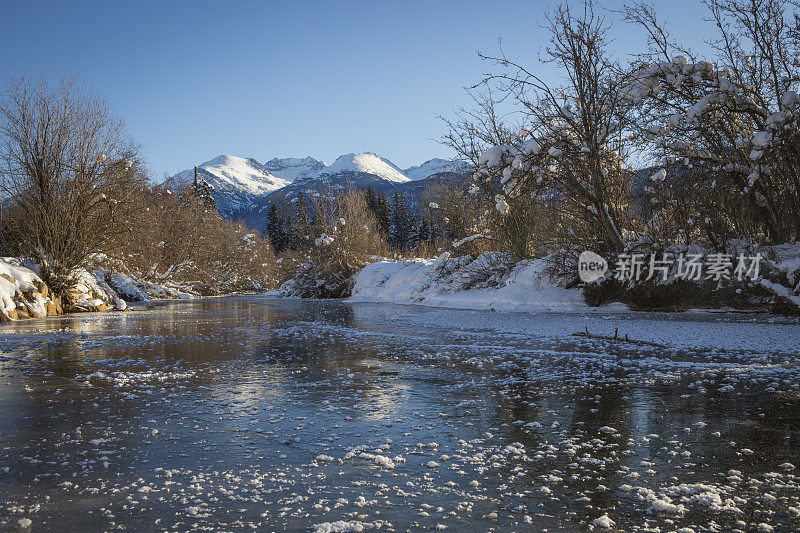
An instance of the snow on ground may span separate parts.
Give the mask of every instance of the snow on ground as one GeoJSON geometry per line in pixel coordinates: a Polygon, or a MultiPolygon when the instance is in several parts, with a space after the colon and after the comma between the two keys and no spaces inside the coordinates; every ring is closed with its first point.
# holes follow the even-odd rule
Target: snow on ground
{"type": "MultiPolygon", "coordinates": [[[[474,259],[464,256],[451,258],[447,251],[435,259],[383,260],[369,264],[356,276],[351,298],[352,302],[376,302],[409,304],[462,309],[531,312],[574,312],[595,313],[622,312],[629,309],[623,303],[612,303],[598,308],[588,306],[580,289],[566,289],[549,275],[547,259],[522,260],[515,265],[504,262],[504,254],[486,253],[474,259]]],[[[761,250],[765,256],[761,275],[772,277],[775,281],[763,277],[758,284],[785,302],[800,308],[800,244],[767,247],[761,250]]],[[[473,235],[455,243],[456,247],[482,235],[473,235]]]]}
{"type": "MultiPolygon", "coordinates": [[[[146,290],[137,282],[129,276],[119,272],[110,274],[110,281],[119,295],[127,301],[149,301],[150,297],[146,290]]],[[[105,279],[106,275],[103,276],[105,279]]]]}
{"type": "MultiPolygon", "coordinates": [[[[381,302],[424,305],[428,306],[483,310],[536,312],[547,311],[586,311],[591,309],[585,302],[581,291],[564,289],[553,282],[545,271],[547,265],[544,260],[523,261],[517,264],[498,286],[487,286],[465,290],[461,289],[452,277],[443,281],[440,279],[439,270],[449,258],[449,254],[444,254],[436,259],[415,259],[404,261],[379,261],[368,265],[356,276],[351,302],[381,302]]],[[[607,311],[611,309],[626,309],[621,305],[603,308],[607,311]]]]}
{"type": "Polygon", "coordinates": [[[87,310],[98,307],[104,304],[115,307],[120,310],[124,310],[126,307],[125,301],[120,298],[115,291],[104,279],[104,271],[100,271],[90,272],[85,269],[78,269],[75,274],[77,282],[74,289],[78,297],[74,303],[76,307],[82,308],[87,310]]]}
{"type": "MultiPolygon", "coordinates": [[[[190,299],[197,296],[174,286],[137,280],[124,274],[103,269],[88,270],[80,267],[73,273],[75,284],[70,292],[70,300],[75,309],[85,311],[95,311],[110,309],[127,310],[127,302],[148,301],[152,298],[163,299],[190,299]]],[[[37,318],[61,313],[60,303],[51,300],[49,290],[37,273],[38,266],[26,262],[19,258],[0,258],[0,311],[3,321],[25,318],[37,318]]]]}

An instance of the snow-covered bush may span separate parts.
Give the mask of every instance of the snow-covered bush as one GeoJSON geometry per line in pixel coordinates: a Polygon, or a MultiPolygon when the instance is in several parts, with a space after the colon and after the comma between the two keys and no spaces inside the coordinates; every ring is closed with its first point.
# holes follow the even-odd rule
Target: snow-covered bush
{"type": "Polygon", "coordinates": [[[509,253],[497,252],[486,252],[473,259],[469,256],[461,256],[455,257],[443,263],[435,272],[437,281],[449,291],[458,291],[501,286],[507,276],[518,262],[518,258],[509,253]]]}
{"type": "Polygon", "coordinates": [[[120,272],[109,273],[109,284],[124,300],[133,302],[142,301],[149,301],[150,297],[147,292],[146,288],[143,284],[120,272]]]}
{"type": "Polygon", "coordinates": [[[504,217],[510,216],[517,204],[528,207],[537,202],[558,210],[562,214],[561,225],[575,235],[586,234],[593,246],[608,252],[621,252],[624,247],[623,232],[628,216],[630,183],[625,161],[630,145],[630,131],[633,107],[619,92],[620,79],[607,42],[608,29],[600,15],[594,14],[594,3],[588,2],[582,17],[574,16],[567,4],[556,7],[547,19],[551,37],[546,59],[560,68],[568,82],[560,87],[551,86],[530,70],[504,57],[492,58],[501,68],[501,72],[487,78],[485,83],[495,83],[504,96],[515,97],[527,119],[527,126],[505,144],[493,146],[484,152],[478,161],[479,167],[474,175],[474,188],[494,191],[494,209],[504,217]]]}
{"type": "Polygon", "coordinates": [[[718,31],[713,41],[716,55],[702,59],[670,40],[668,31],[658,23],[653,9],[643,5],[627,8],[626,18],[645,27],[651,37],[648,59],[631,72],[620,92],[640,109],[639,138],[666,168],[679,166],[679,179],[664,179],[665,173],[655,173],[645,189],[657,212],[656,222],[673,219],[672,235],[657,235],[677,241],[700,238],[719,249],[731,238],[747,237],[761,242],[778,243],[791,241],[800,236],[800,95],[800,66],[795,58],[799,45],[796,21],[790,21],[795,4],[786,0],[767,0],[763,2],[710,0],[707,4],[718,31]]]}
{"type": "MultiPolygon", "coordinates": [[[[449,123],[451,131],[444,140],[464,158],[473,162],[475,169],[468,192],[478,211],[478,216],[457,238],[479,233],[487,239],[473,241],[487,248],[472,251],[473,255],[487,249],[509,251],[522,258],[549,254],[563,242],[614,253],[624,250],[624,232],[632,227],[630,204],[631,179],[625,161],[631,146],[632,119],[635,107],[621,96],[618,89],[622,82],[608,46],[608,29],[592,2],[587,2],[585,12],[576,17],[567,4],[556,7],[546,19],[551,38],[543,60],[557,66],[568,81],[563,86],[553,86],[538,76],[535,68],[528,68],[505,57],[483,57],[496,63],[499,71],[483,80],[484,94],[476,99],[478,110],[462,113],[457,121],[449,123]],[[509,102],[516,102],[515,115],[523,117],[513,126],[502,122],[509,113],[498,110],[496,106],[509,106],[509,102]]],[[[444,211],[448,206],[437,201],[444,211]]]]}

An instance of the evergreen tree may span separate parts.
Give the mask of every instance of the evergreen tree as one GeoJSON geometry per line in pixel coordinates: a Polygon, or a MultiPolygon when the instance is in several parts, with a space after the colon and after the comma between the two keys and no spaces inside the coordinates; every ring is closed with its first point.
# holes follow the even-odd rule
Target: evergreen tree
{"type": "Polygon", "coordinates": [[[408,246],[411,242],[411,238],[413,227],[413,223],[409,214],[403,193],[394,193],[391,218],[391,241],[393,246],[397,249],[402,249],[408,246]]]}
{"type": "Polygon", "coordinates": [[[420,223],[417,233],[417,242],[427,242],[431,240],[431,230],[430,225],[427,219],[423,217],[420,223]]]}
{"type": "Polygon", "coordinates": [[[308,208],[304,196],[299,194],[295,203],[295,210],[293,222],[291,239],[293,247],[298,247],[303,245],[309,240],[311,231],[311,221],[309,217],[308,208]]]}
{"type": "Polygon", "coordinates": [[[364,194],[367,206],[376,218],[378,217],[379,211],[378,197],[375,191],[370,187],[364,190],[364,194]]]}
{"type": "Polygon", "coordinates": [[[417,248],[420,241],[419,234],[419,227],[413,223],[412,219],[410,226],[410,231],[408,241],[408,245],[412,248],[417,248]]]}
{"type": "Polygon", "coordinates": [[[286,220],[279,211],[274,201],[270,206],[267,215],[266,231],[276,253],[280,253],[288,247],[290,243],[289,234],[286,227],[286,220]]]}
{"type": "Polygon", "coordinates": [[[380,229],[387,235],[391,235],[391,227],[392,223],[391,219],[392,213],[391,207],[385,191],[377,196],[377,210],[376,217],[377,217],[380,229]]]}
{"type": "Polygon", "coordinates": [[[213,194],[213,188],[205,180],[201,179],[195,182],[192,186],[192,194],[195,195],[198,200],[199,204],[208,209],[216,209],[216,203],[213,194]]]}

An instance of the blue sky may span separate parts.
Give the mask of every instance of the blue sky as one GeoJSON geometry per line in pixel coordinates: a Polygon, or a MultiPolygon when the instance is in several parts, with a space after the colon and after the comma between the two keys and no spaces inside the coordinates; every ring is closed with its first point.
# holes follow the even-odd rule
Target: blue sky
{"type": "MultiPolygon", "coordinates": [[[[469,104],[462,88],[479,80],[491,67],[477,58],[476,50],[495,54],[501,37],[506,55],[533,66],[548,34],[539,26],[549,2],[429,1],[247,2],[243,1],[75,2],[27,0],[3,4],[4,23],[0,36],[0,77],[24,74],[55,76],[63,71],[75,75],[109,100],[126,120],[131,134],[141,144],[154,180],[224,153],[252,157],[262,161],[277,157],[312,155],[329,163],[343,152],[375,151],[404,168],[433,157],[452,155],[437,142],[445,130],[435,114],[449,115],[457,106],[469,104]]],[[[657,1],[656,6],[680,40],[699,46],[709,30],[696,0],[657,1]]],[[[635,50],[643,40],[639,32],[618,22],[614,28],[615,47],[622,55],[635,50]]],[[[617,0],[601,3],[610,9],[619,6],[617,0]]],[[[553,76],[549,66],[541,66],[544,75],[553,76]]]]}

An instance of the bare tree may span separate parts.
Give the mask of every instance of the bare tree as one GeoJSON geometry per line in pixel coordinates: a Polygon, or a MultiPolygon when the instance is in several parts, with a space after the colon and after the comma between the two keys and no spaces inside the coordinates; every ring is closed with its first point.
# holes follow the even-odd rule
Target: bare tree
{"type": "Polygon", "coordinates": [[[490,86],[486,86],[484,91],[473,88],[467,88],[467,94],[472,100],[474,105],[470,108],[461,107],[455,113],[454,118],[439,116],[447,128],[447,133],[441,138],[441,143],[450,148],[456,153],[457,159],[467,162],[473,168],[478,168],[480,156],[488,149],[493,146],[509,144],[514,139],[516,132],[526,129],[525,115],[518,112],[513,114],[502,114],[499,108],[508,95],[499,102],[490,86]]]}
{"type": "MultiPolygon", "coordinates": [[[[520,257],[527,257],[528,242],[536,237],[526,230],[533,228],[526,205],[518,205],[519,209],[510,217],[503,216],[494,209],[494,197],[501,192],[501,186],[498,179],[477,180],[473,183],[461,178],[439,180],[426,191],[427,205],[436,204],[436,209],[427,210],[436,227],[442,228],[445,237],[451,241],[470,235],[482,235],[481,239],[474,239],[455,251],[475,256],[488,251],[511,251],[520,257]],[[519,241],[525,241],[520,247],[519,241]],[[509,234],[515,238],[508,239],[509,234]]],[[[466,161],[473,170],[479,169],[481,156],[492,147],[510,145],[518,138],[518,131],[527,131],[526,114],[512,111],[504,114],[499,110],[509,98],[509,94],[504,92],[499,100],[489,84],[479,90],[474,87],[466,90],[475,105],[471,108],[461,108],[456,111],[454,119],[441,117],[448,129],[441,142],[452,149],[460,160],[466,161]]]]}
{"type": "Polygon", "coordinates": [[[376,218],[367,205],[364,191],[349,188],[336,193],[330,192],[313,198],[315,246],[314,255],[321,256],[324,261],[331,261],[348,277],[369,262],[369,255],[386,254],[388,250],[376,218]]]}
{"type": "Polygon", "coordinates": [[[126,233],[113,238],[113,247],[98,265],[104,268],[112,268],[148,282],[171,285],[208,295],[270,286],[274,284],[275,259],[271,244],[267,238],[241,224],[223,218],[213,205],[203,201],[192,184],[170,181],[162,185],[141,189],[140,207],[131,217],[131,223],[136,229],[135,233],[126,233]]]}
{"type": "Polygon", "coordinates": [[[123,123],[112,114],[107,103],[88,92],[72,79],[62,79],[53,87],[43,79],[34,80],[22,77],[10,81],[0,100],[0,125],[2,192],[9,209],[4,221],[5,231],[16,252],[31,255],[41,266],[42,277],[56,294],[63,294],[73,283],[73,272],[91,253],[103,251],[113,234],[131,230],[124,222],[124,213],[137,189],[146,180],[135,148],[125,135],[123,123]]]}
{"type": "Polygon", "coordinates": [[[611,58],[607,38],[609,28],[591,0],[586,0],[582,15],[576,16],[567,4],[557,6],[547,17],[547,28],[551,34],[550,45],[545,49],[543,62],[555,64],[568,81],[562,86],[554,87],[535,72],[501,55],[497,57],[482,56],[496,63],[502,72],[486,75],[483,84],[494,84],[498,91],[515,99],[524,109],[529,128],[520,132],[509,143],[497,145],[485,152],[478,161],[481,167],[476,174],[476,187],[499,182],[501,189],[495,197],[496,209],[501,213],[509,213],[516,203],[534,198],[565,210],[563,220],[569,224],[567,230],[588,235],[591,245],[613,253],[621,252],[625,246],[622,233],[628,215],[630,182],[625,163],[629,149],[632,106],[619,93],[621,68],[611,58]]]}

